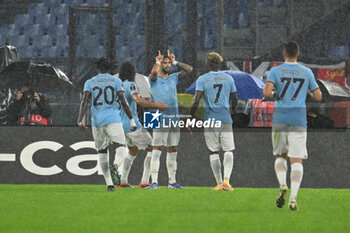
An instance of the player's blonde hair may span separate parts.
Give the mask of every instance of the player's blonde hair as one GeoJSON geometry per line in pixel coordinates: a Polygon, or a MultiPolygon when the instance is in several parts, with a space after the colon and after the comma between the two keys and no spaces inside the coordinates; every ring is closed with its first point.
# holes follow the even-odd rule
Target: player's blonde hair
{"type": "Polygon", "coordinates": [[[208,53],[206,57],[207,65],[209,69],[219,69],[221,65],[222,62],[224,61],[222,57],[219,53],[215,52],[212,52],[208,53]]]}

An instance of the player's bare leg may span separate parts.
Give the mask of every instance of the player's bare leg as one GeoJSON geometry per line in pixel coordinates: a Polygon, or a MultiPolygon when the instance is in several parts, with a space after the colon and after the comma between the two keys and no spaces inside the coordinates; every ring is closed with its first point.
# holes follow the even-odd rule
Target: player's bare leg
{"type": "Polygon", "coordinates": [[[286,153],[283,154],[275,156],[275,165],[274,165],[277,178],[280,185],[280,190],[277,197],[276,201],[276,205],[278,208],[282,208],[285,203],[287,191],[288,189],[286,182],[286,176],[288,168],[287,166],[287,162],[288,154],[286,153]]]}
{"type": "Polygon", "coordinates": [[[233,191],[233,189],[229,182],[232,172],[234,160],[233,152],[231,151],[227,151],[225,152],[224,153],[224,158],[223,162],[224,170],[224,182],[223,180],[222,186],[223,190],[228,191],[233,191]]]}
{"type": "Polygon", "coordinates": [[[158,175],[160,163],[160,159],[161,153],[163,146],[153,146],[152,151],[151,168],[151,170],[152,186],[149,188],[154,189],[158,189],[158,175]]]}
{"type": "Polygon", "coordinates": [[[128,147],[129,151],[124,158],[121,168],[121,182],[120,187],[124,187],[122,188],[128,187],[132,187],[128,182],[128,178],[132,164],[137,155],[139,151],[138,147],[136,146],[132,147],[128,147]]]}
{"type": "Polygon", "coordinates": [[[212,170],[213,173],[217,184],[212,190],[217,191],[222,190],[222,186],[223,180],[222,182],[221,166],[221,162],[219,156],[219,152],[211,152],[210,155],[210,162],[212,170]]]}
{"type": "Polygon", "coordinates": [[[146,188],[150,186],[151,184],[149,182],[151,171],[151,166],[152,152],[152,148],[150,145],[147,149],[146,147],[147,154],[144,160],[144,164],[143,173],[141,180],[141,183],[139,185],[140,188],[146,188]]]}
{"type": "Polygon", "coordinates": [[[114,191],[114,188],[113,183],[109,169],[109,162],[107,152],[107,148],[98,151],[98,156],[99,164],[101,169],[106,183],[108,187],[107,191],[114,191]]]}
{"type": "Polygon", "coordinates": [[[294,211],[298,210],[297,201],[296,203],[297,198],[297,194],[302,180],[303,174],[303,170],[302,159],[300,158],[290,158],[291,166],[291,172],[290,176],[291,182],[291,193],[288,206],[289,206],[290,209],[294,211]]]}
{"type": "Polygon", "coordinates": [[[166,162],[168,174],[168,180],[169,178],[168,184],[168,188],[171,189],[182,189],[182,188],[176,181],[176,177],[177,163],[176,158],[177,160],[177,154],[178,148],[177,146],[167,147],[167,155],[166,162]]]}

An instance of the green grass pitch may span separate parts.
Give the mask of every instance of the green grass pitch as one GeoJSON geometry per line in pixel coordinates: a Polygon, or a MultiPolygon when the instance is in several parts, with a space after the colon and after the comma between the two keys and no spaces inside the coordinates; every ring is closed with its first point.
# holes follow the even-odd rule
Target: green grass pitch
{"type": "Polygon", "coordinates": [[[350,189],[301,189],[298,197],[299,211],[295,212],[290,211],[286,205],[280,210],[275,205],[275,198],[279,189],[270,189],[236,188],[234,192],[212,191],[205,187],[189,187],[184,190],[168,190],[165,186],[158,190],[128,189],[118,189],[114,192],[107,192],[105,186],[99,185],[0,185],[0,232],[128,232],[284,232],[297,232],[350,232],[350,189]]]}

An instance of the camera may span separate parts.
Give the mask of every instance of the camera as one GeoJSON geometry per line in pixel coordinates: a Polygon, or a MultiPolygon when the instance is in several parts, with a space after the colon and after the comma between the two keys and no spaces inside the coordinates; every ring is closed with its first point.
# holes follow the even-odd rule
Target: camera
{"type": "Polygon", "coordinates": [[[34,91],[33,90],[29,90],[25,92],[24,91],[23,96],[24,100],[29,100],[34,99],[34,91]]]}

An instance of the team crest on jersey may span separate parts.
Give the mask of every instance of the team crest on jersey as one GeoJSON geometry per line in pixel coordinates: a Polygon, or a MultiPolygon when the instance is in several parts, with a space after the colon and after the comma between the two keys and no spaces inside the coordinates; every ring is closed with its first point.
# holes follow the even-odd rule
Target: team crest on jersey
{"type": "Polygon", "coordinates": [[[133,90],[137,90],[136,89],[135,85],[131,85],[130,88],[130,90],[135,91],[133,90]]]}

